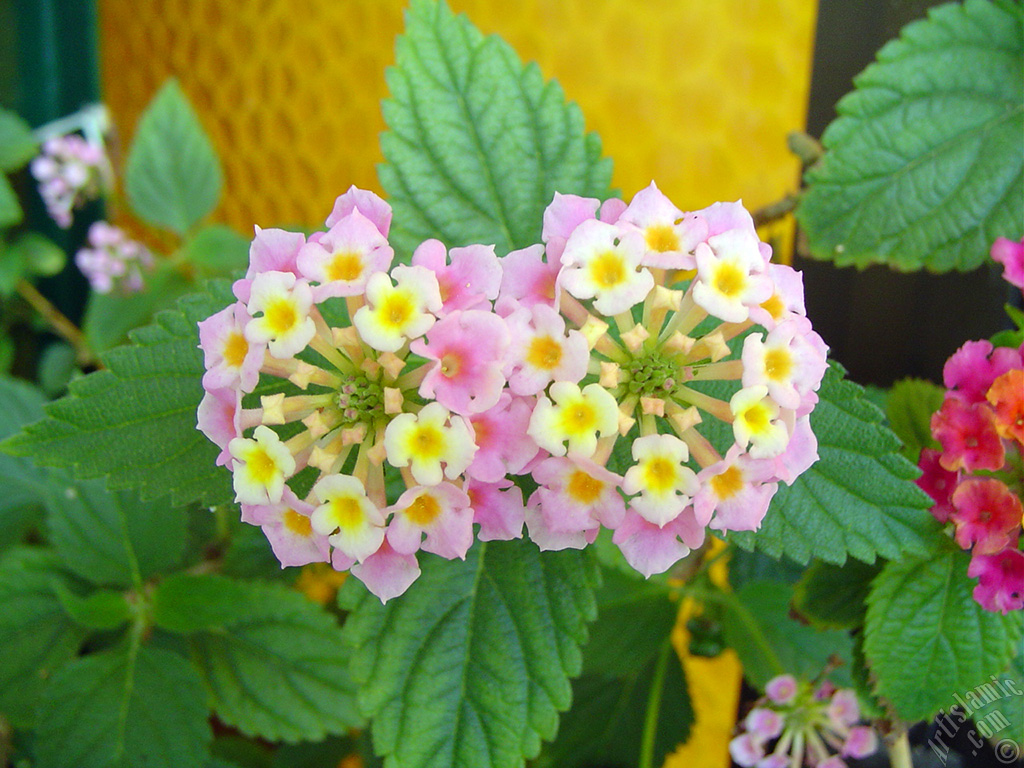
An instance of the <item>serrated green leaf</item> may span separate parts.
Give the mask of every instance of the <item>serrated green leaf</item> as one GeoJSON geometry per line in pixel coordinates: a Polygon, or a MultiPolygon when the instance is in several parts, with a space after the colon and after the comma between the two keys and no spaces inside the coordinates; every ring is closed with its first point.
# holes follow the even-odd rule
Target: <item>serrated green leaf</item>
{"type": "Polygon", "coordinates": [[[89,629],[106,630],[119,628],[132,617],[132,610],[123,592],[107,590],[97,590],[85,595],[78,595],[60,581],[55,581],[52,588],[65,611],[74,622],[89,629]]]}
{"type": "Polygon", "coordinates": [[[146,222],[182,235],[213,210],[219,198],[222,184],[222,174],[217,156],[197,116],[177,82],[172,79],[164,85],[142,115],[127,159],[125,171],[125,186],[129,201],[135,213],[146,222]]]}
{"type": "Polygon", "coordinates": [[[546,747],[535,763],[538,768],[570,768],[599,765],[603,768],[633,768],[639,764],[646,717],[652,696],[652,685],[660,681],[660,693],[654,692],[658,707],[650,765],[663,765],[666,756],[688,739],[694,716],[683,669],[668,640],[663,638],[661,649],[666,657],[650,659],[644,668],[621,678],[586,673],[573,682],[573,706],[563,717],[556,739],[546,747]],[[659,681],[656,673],[659,663],[664,664],[664,673],[659,681]]]}
{"type": "Polygon", "coordinates": [[[747,549],[756,548],[774,557],[784,555],[804,565],[813,557],[840,565],[850,556],[871,564],[879,556],[892,559],[907,553],[923,553],[929,551],[938,532],[938,525],[930,513],[931,499],[912,482],[919,474],[917,468],[897,453],[900,441],[884,426],[881,412],[863,397],[861,387],[843,378],[841,369],[833,364],[821,384],[818,403],[811,415],[811,425],[819,443],[820,460],[790,486],[781,485],[758,532],[731,532],[729,539],[747,549]]]}
{"type": "Polygon", "coordinates": [[[160,584],[154,595],[154,621],[167,630],[188,634],[193,660],[202,676],[219,719],[249,735],[291,742],[320,739],[329,734],[341,734],[361,723],[355,704],[355,687],[348,673],[349,653],[334,617],[297,592],[276,585],[232,580],[217,576],[174,575],[160,584]]]}
{"type": "Polygon", "coordinates": [[[90,292],[82,328],[89,346],[94,352],[102,353],[128,341],[130,331],[151,322],[156,312],[173,307],[177,300],[194,287],[176,268],[162,260],[154,270],[145,275],[145,289],[127,294],[90,292]]]}
{"type": "Polygon", "coordinates": [[[840,117],[829,126],[821,140],[827,151],[820,164],[807,173],[808,189],[795,213],[806,234],[812,255],[843,266],[885,263],[898,269],[969,270],[984,262],[997,235],[1018,239],[1024,234],[1024,154],[1020,150],[1024,129],[1024,9],[1019,3],[970,0],[933,9],[927,19],[905,27],[900,38],[881,48],[876,61],[854,80],[856,89],[836,106],[840,117]]]}
{"type": "Polygon", "coordinates": [[[80,478],[107,476],[110,487],[139,489],[144,499],[169,494],[177,505],[197,500],[209,505],[233,500],[229,471],[214,465],[219,449],[195,429],[196,410],[202,397],[203,354],[198,348],[197,323],[232,301],[227,284],[210,285],[213,294],[201,293],[183,298],[177,310],[159,313],[154,324],[134,332],[132,345],[113,350],[102,357],[108,369],[87,375],[71,384],[68,395],[46,407],[47,417],[4,443],[3,450],[16,455],[34,457],[39,464],[69,468],[80,478]]]}
{"type": "Polygon", "coordinates": [[[397,41],[396,66],[386,73],[391,96],[382,105],[388,130],[380,139],[386,161],[377,171],[395,213],[390,239],[398,252],[408,254],[423,240],[436,237],[450,246],[495,242],[498,254],[539,242],[543,210],[556,191],[600,198],[610,197],[611,162],[600,158],[600,141],[595,134],[584,134],[582,114],[575,104],[567,104],[558,83],[544,82],[536,63],[524,67],[510,47],[497,37],[483,37],[464,16],[454,16],[445,3],[416,0],[406,15],[406,32],[397,41]]]}
{"type": "Polygon", "coordinates": [[[829,629],[845,628],[852,629],[862,624],[866,610],[866,601],[872,580],[881,570],[881,564],[870,565],[851,558],[842,566],[820,561],[813,562],[796,585],[794,595],[794,606],[799,613],[818,627],[829,629]]]}
{"type": "Polygon", "coordinates": [[[250,241],[225,225],[210,225],[202,229],[187,243],[183,247],[183,255],[187,262],[198,268],[203,275],[209,277],[230,277],[236,272],[244,272],[248,264],[250,241]]]}
{"type": "Polygon", "coordinates": [[[722,615],[723,632],[726,643],[737,652],[743,667],[744,675],[753,685],[762,690],[770,679],[785,672],[813,680],[826,668],[834,655],[846,664],[830,676],[839,685],[846,683],[853,641],[846,632],[818,630],[794,620],[789,616],[794,587],[773,581],[751,581],[737,591],[734,599],[724,598],[722,605],[727,609],[722,615]]]}
{"type": "Polygon", "coordinates": [[[123,644],[116,648],[81,658],[69,664],[57,673],[48,687],[41,706],[35,748],[38,768],[178,768],[205,765],[211,735],[202,687],[196,674],[185,659],[169,651],[152,647],[123,644]]]}
{"type": "Polygon", "coordinates": [[[0,229],[12,226],[19,223],[23,217],[23,213],[20,204],[14,191],[6,177],[0,174],[0,229]]]}
{"type": "Polygon", "coordinates": [[[23,167],[39,150],[39,145],[33,134],[29,125],[18,115],[12,111],[0,108],[0,171],[9,173],[23,167]]]}
{"type": "Polygon", "coordinates": [[[62,494],[52,494],[47,501],[47,522],[54,545],[69,569],[92,583],[124,587],[139,587],[143,580],[180,562],[185,542],[187,518],[183,510],[171,506],[165,502],[144,502],[133,492],[110,492],[100,480],[66,484],[62,494]]]}
{"type": "Polygon", "coordinates": [[[930,423],[931,415],[941,408],[944,396],[944,389],[928,381],[915,379],[905,379],[893,385],[886,402],[886,413],[890,426],[903,443],[901,453],[910,461],[916,463],[922,449],[928,447],[937,448],[938,444],[931,433],[930,423]]]}
{"type": "Polygon", "coordinates": [[[34,726],[36,706],[50,676],[76,654],[85,634],[83,629],[75,625],[65,612],[52,588],[55,580],[66,578],[58,559],[52,552],[40,549],[19,548],[7,552],[0,561],[0,647],[0,714],[15,727],[26,728],[34,726]]]}
{"type": "Polygon", "coordinates": [[[569,677],[581,671],[580,645],[586,640],[586,623],[593,618],[595,569],[580,551],[541,552],[529,541],[475,543],[464,561],[449,562],[433,556],[420,556],[423,573],[405,595],[385,605],[365,591],[348,603],[354,609],[346,621],[345,634],[353,646],[352,673],[359,685],[359,703],[365,714],[372,718],[374,746],[389,768],[500,768],[518,766],[539,752],[541,740],[555,736],[559,711],[569,707],[571,696],[569,677]]]}
{"type": "Polygon", "coordinates": [[[905,557],[888,563],[873,583],[868,600],[864,650],[879,695],[888,701],[902,720],[913,721],[930,718],[939,710],[957,704],[956,699],[1004,670],[1020,645],[1022,614],[1016,611],[1006,616],[984,610],[972,597],[974,581],[965,575],[971,554],[948,546],[925,557],[905,557]]]}

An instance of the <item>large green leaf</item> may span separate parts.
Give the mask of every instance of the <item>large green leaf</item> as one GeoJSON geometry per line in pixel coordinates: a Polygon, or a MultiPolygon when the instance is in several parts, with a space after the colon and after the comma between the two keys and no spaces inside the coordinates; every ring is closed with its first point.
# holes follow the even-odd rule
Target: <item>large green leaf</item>
{"type": "Polygon", "coordinates": [[[161,582],[154,595],[154,617],[157,625],[174,632],[187,634],[194,662],[199,669],[219,719],[247,734],[284,741],[319,740],[330,734],[340,734],[361,724],[355,701],[355,688],[348,673],[349,651],[335,618],[298,592],[276,585],[232,580],[220,576],[182,574],[161,582]]]}
{"type": "Polygon", "coordinates": [[[821,140],[827,151],[821,163],[807,174],[808,189],[796,212],[814,256],[860,267],[881,262],[899,269],[968,270],[983,263],[996,236],[1019,238],[1024,234],[1024,154],[1020,151],[1024,129],[1024,6],[1011,0],[969,0],[964,5],[950,4],[932,10],[928,19],[906,26],[901,37],[882,48],[875,62],[855,79],[856,89],[838,104],[839,118],[829,126],[821,140]]]}
{"type": "Polygon", "coordinates": [[[938,525],[929,512],[932,502],[913,482],[920,472],[898,453],[900,442],[884,425],[881,412],[864,397],[862,388],[842,377],[842,370],[835,365],[827,372],[819,392],[820,400],[811,416],[811,424],[819,443],[820,460],[790,486],[781,486],[757,532],[732,532],[729,539],[748,549],[755,548],[775,557],[784,555],[804,565],[813,557],[836,564],[845,563],[847,555],[872,564],[877,556],[897,559],[904,552],[921,554],[930,550],[938,533],[938,525]]]}
{"type": "Polygon", "coordinates": [[[39,143],[35,138],[30,127],[22,118],[12,111],[0,108],[0,171],[9,173],[22,167],[39,151],[39,143]]]}
{"type": "Polygon", "coordinates": [[[66,484],[62,493],[52,494],[47,500],[47,522],[53,544],[69,569],[94,584],[106,584],[122,587],[140,586],[144,579],[177,564],[182,559],[188,521],[185,512],[166,503],[143,502],[134,492],[110,492],[100,480],[66,484]]]}
{"type": "Polygon", "coordinates": [[[169,493],[178,504],[196,500],[212,505],[233,499],[229,472],[215,465],[218,448],[196,430],[196,410],[202,397],[203,354],[198,348],[197,323],[232,301],[227,284],[216,284],[209,293],[195,294],[180,300],[178,310],[159,313],[154,324],[133,333],[133,345],[118,348],[103,356],[108,369],[88,375],[72,383],[67,396],[47,406],[47,417],[4,443],[5,450],[16,455],[31,456],[41,464],[68,468],[81,478],[106,477],[113,488],[138,488],[145,499],[169,493]]]}
{"type": "Polygon", "coordinates": [[[360,686],[359,701],[364,713],[371,717],[375,750],[385,757],[386,768],[510,768],[537,754],[543,740],[555,736],[559,711],[569,707],[571,696],[569,678],[581,670],[581,646],[595,611],[593,588],[597,573],[583,553],[572,551],[540,553],[530,541],[476,543],[464,561],[449,562],[433,556],[421,556],[422,575],[406,594],[384,605],[373,595],[345,585],[352,610],[344,630],[353,647],[352,672],[360,686]]]}
{"type": "Polygon", "coordinates": [[[583,674],[573,682],[573,706],[563,715],[556,739],[544,748],[536,763],[538,768],[567,768],[597,764],[630,768],[639,762],[649,712],[653,722],[652,765],[661,765],[666,755],[687,738],[694,717],[684,673],[669,639],[678,613],[678,602],[672,599],[666,585],[633,577],[611,568],[603,568],[603,584],[598,593],[598,619],[591,625],[590,638],[584,648],[583,674]]]}
{"type": "Polygon", "coordinates": [[[894,384],[887,397],[885,409],[890,426],[903,443],[901,453],[909,460],[916,463],[923,448],[937,448],[938,444],[931,432],[930,423],[931,416],[941,407],[944,397],[944,389],[928,381],[908,378],[894,384]]]}
{"type": "Polygon", "coordinates": [[[794,606],[801,615],[819,627],[829,629],[843,628],[854,629],[863,623],[866,610],[866,601],[872,581],[882,567],[882,563],[868,564],[851,558],[842,566],[820,561],[813,562],[795,586],[794,606]]]}
{"type": "Polygon", "coordinates": [[[965,575],[971,555],[950,545],[926,557],[906,557],[888,563],[874,582],[868,599],[864,651],[880,696],[889,701],[899,717],[910,722],[926,718],[957,703],[957,699],[1002,672],[1019,648],[1023,615],[1017,610],[1006,616],[984,610],[972,597],[974,581],[965,575]]]}
{"type": "Polygon", "coordinates": [[[125,171],[125,186],[129,201],[135,213],[149,223],[183,235],[213,209],[219,198],[222,182],[222,174],[217,156],[195,113],[177,82],[172,79],[164,85],[142,115],[127,159],[125,171]]]}
{"type": "Polygon", "coordinates": [[[398,251],[408,253],[421,241],[434,236],[450,246],[495,242],[499,255],[539,241],[543,210],[556,191],[602,198],[610,196],[611,162],[600,158],[600,142],[596,134],[584,134],[581,110],[567,102],[558,83],[544,81],[535,63],[524,67],[510,47],[497,37],[483,37],[464,16],[455,17],[444,2],[414,0],[406,18],[407,29],[397,42],[397,65],[386,73],[391,96],[382,105],[388,130],[380,139],[387,163],[379,167],[379,177],[395,213],[390,239],[398,251]]]}
{"type": "Polygon", "coordinates": [[[201,684],[195,672],[184,658],[167,650],[123,642],[118,647],[75,660],[56,674],[47,689],[41,706],[35,748],[38,768],[179,768],[204,765],[211,735],[201,684]]]}
{"type": "MultiPolygon", "coordinates": [[[[999,749],[998,743],[1003,739],[1011,739],[1020,749],[1024,749],[1024,658],[1024,649],[1018,649],[1017,655],[1005,671],[964,696],[964,702],[973,709],[969,716],[973,719],[975,728],[981,730],[983,738],[991,738],[997,742],[997,755],[1010,753],[999,749]]],[[[1011,745],[1005,745],[1002,749],[1007,751],[1011,745]]]]}
{"type": "Polygon", "coordinates": [[[36,707],[48,679],[59,667],[74,657],[85,634],[84,630],[74,624],[63,608],[52,586],[67,579],[58,558],[50,551],[24,548],[7,551],[0,563],[0,649],[0,714],[15,727],[30,727],[34,724],[36,707]]]}

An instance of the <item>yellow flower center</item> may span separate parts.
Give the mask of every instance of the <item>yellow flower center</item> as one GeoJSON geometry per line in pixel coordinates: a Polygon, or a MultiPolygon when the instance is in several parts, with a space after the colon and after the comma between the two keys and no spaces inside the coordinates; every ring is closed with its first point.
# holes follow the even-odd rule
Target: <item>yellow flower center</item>
{"type": "Polygon", "coordinates": [[[336,281],[354,281],[363,273],[363,262],[360,254],[351,252],[339,252],[334,255],[326,270],[327,280],[336,281]]]}
{"type": "Polygon", "coordinates": [[[333,497],[330,502],[331,519],[337,524],[339,528],[351,530],[362,525],[364,518],[362,507],[359,498],[349,495],[333,497]]]}
{"type": "Polygon", "coordinates": [[[406,516],[417,526],[424,527],[430,524],[441,513],[441,508],[437,501],[429,494],[420,494],[409,506],[405,511],[406,516]]]}
{"type": "Polygon", "coordinates": [[[771,297],[760,305],[773,319],[778,320],[782,318],[785,311],[785,306],[782,300],[778,294],[773,294],[771,297]]]}
{"type": "Polygon", "coordinates": [[[729,298],[733,298],[742,292],[746,284],[746,275],[740,268],[733,264],[725,262],[718,265],[713,280],[713,286],[716,291],[729,298]]]}
{"type": "Polygon", "coordinates": [[[279,335],[286,333],[294,327],[299,320],[293,303],[285,298],[279,298],[271,301],[264,311],[267,324],[274,334],[279,335]]]}
{"type": "Polygon", "coordinates": [[[379,310],[379,316],[384,323],[396,329],[401,329],[409,322],[414,310],[411,300],[407,295],[394,291],[385,298],[379,310]]]}
{"type": "Polygon", "coordinates": [[[724,500],[731,498],[741,491],[743,487],[743,477],[741,472],[736,466],[730,466],[723,472],[711,478],[710,483],[713,491],[719,499],[724,500]]]}
{"type": "Polygon", "coordinates": [[[531,342],[526,357],[527,362],[535,368],[550,371],[557,367],[561,361],[562,355],[562,346],[550,336],[537,336],[531,342]]]}
{"type": "Polygon", "coordinates": [[[653,251],[661,252],[674,251],[679,250],[680,246],[679,238],[674,228],[666,224],[661,224],[648,227],[645,232],[645,237],[648,248],[653,251]]]}
{"type": "Polygon", "coordinates": [[[444,448],[444,441],[440,430],[433,426],[418,426],[410,438],[410,453],[420,458],[434,458],[441,454],[444,448]]]}
{"type": "Polygon", "coordinates": [[[583,433],[593,429],[596,422],[596,416],[592,407],[584,401],[580,400],[563,408],[561,412],[561,429],[566,434],[573,435],[583,433]]]}
{"type": "Polygon", "coordinates": [[[312,526],[308,517],[297,512],[292,509],[288,509],[284,513],[282,517],[283,526],[290,532],[297,535],[305,537],[309,537],[312,532],[312,526]]]}
{"type": "Polygon", "coordinates": [[[257,446],[247,458],[246,464],[250,475],[254,481],[263,485],[267,485],[274,476],[278,469],[276,462],[262,447],[257,446]]]}
{"type": "Polygon", "coordinates": [[[440,363],[440,370],[443,375],[450,378],[457,375],[461,367],[461,357],[455,353],[449,353],[442,356],[440,363]]]}
{"type": "Polygon", "coordinates": [[[674,463],[663,457],[655,457],[645,463],[643,472],[645,485],[651,490],[657,493],[664,493],[674,488],[676,483],[676,467],[674,463]]]}
{"type": "Polygon", "coordinates": [[[569,496],[580,503],[586,505],[593,504],[602,494],[604,484],[583,471],[577,469],[573,472],[566,485],[566,491],[569,496]]]}
{"type": "Polygon", "coordinates": [[[770,425],[770,415],[767,408],[761,403],[757,403],[742,412],[740,416],[753,434],[760,433],[765,431],[770,425]]]}
{"type": "Polygon", "coordinates": [[[621,256],[612,251],[606,251],[595,258],[590,265],[590,271],[593,282],[603,289],[611,289],[625,281],[627,276],[626,269],[621,256]]]}
{"type": "Polygon", "coordinates": [[[243,363],[248,352],[249,346],[243,334],[234,330],[230,335],[225,345],[223,354],[225,362],[231,367],[240,367],[243,363]]]}
{"type": "Polygon", "coordinates": [[[792,357],[787,349],[774,348],[770,350],[765,354],[764,363],[765,372],[768,378],[776,381],[789,379],[793,366],[792,357]]]}

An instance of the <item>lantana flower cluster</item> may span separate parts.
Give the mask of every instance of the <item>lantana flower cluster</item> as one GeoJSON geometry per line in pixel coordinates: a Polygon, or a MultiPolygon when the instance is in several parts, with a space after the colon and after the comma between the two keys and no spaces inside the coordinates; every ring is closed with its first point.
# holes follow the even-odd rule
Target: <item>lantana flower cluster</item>
{"type": "Polygon", "coordinates": [[[65,229],[71,226],[73,210],[81,207],[87,202],[98,198],[112,186],[112,171],[102,143],[90,141],[75,132],[67,135],[51,137],[43,143],[41,153],[30,164],[30,171],[39,184],[39,191],[49,214],[60,227],[65,229]]]}
{"type": "MultiPolygon", "coordinates": [[[[968,576],[979,579],[972,596],[986,609],[1003,613],[1024,608],[1024,552],[1020,551],[1024,492],[1024,348],[995,347],[988,341],[968,341],[947,360],[942,375],[947,390],[941,409],[931,417],[931,430],[942,449],[923,449],[918,463],[923,473],[917,482],[935,501],[931,512],[940,522],[949,524],[956,543],[972,553],[968,576]]],[[[1024,284],[1024,242],[1015,244],[1001,238],[993,248],[993,257],[1017,246],[1016,263],[1011,254],[1005,263],[1008,278],[1015,268],[1024,284]]]]}
{"type": "Polygon", "coordinates": [[[838,689],[827,681],[816,686],[787,675],[779,675],[768,682],[765,696],[761,698],[740,725],[740,733],[730,741],[730,753],[734,761],[745,768],[789,768],[805,765],[820,768],[846,768],[845,758],[861,759],[872,754],[878,749],[878,739],[874,729],[860,724],[860,709],[855,692],[851,689],[838,689]]]}
{"type": "Polygon", "coordinates": [[[801,277],[789,267],[773,263],[741,203],[720,203],[690,214],[680,210],[652,184],[629,203],[557,194],[544,214],[541,242],[499,258],[490,244],[448,248],[436,239],[418,245],[408,265],[396,265],[388,237],[392,210],[375,194],[353,188],[337,200],[323,231],[309,236],[277,229],[256,229],[247,275],[233,286],[237,301],[199,324],[206,369],[198,426],[222,449],[218,462],[230,468],[243,520],[262,527],[284,566],[324,560],[348,570],[384,601],[401,593],[419,576],[419,550],[462,559],[473,542],[529,537],[543,549],[584,548],[606,527],[630,564],[645,575],[663,572],[704,541],[705,530],[756,530],[780,482],[790,483],[817,459],[817,445],[808,420],[826,364],[826,348],[805,317],[801,277]]]}
{"type": "Polygon", "coordinates": [[[125,294],[141,291],[145,284],[145,273],[154,267],[154,258],[151,252],[142,244],[134,240],[123,230],[104,221],[97,221],[90,226],[88,234],[88,247],[80,249],[75,256],[75,264],[87,278],[92,289],[103,294],[114,292],[125,294]]]}

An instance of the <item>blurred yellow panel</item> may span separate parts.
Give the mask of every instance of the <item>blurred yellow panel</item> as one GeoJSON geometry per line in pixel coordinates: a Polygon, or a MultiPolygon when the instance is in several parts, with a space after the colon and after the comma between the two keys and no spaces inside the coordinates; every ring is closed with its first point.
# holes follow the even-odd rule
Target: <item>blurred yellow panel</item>
{"type": "MultiPolygon", "coordinates": [[[[452,0],[453,9],[465,12],[483,32],[502,34],[526,60],[536,60],[546,76],[560,79],[569,98],[580,103],[588,128],[602,135],[605,153],[615,160],[614,183],[627,198],[654,179],[679,206],[693,210],[716,200],[744,199],[750,208],[768,204],[796,186],[798,165],[785,149],[786,132],[803,127],[807,100],[816,0],[452,0]]],[[[386,95],[383,71],[394,59],[394,37],[401,31],[403,2],[391,0],[100,0],[101,60],[104,94],[126,147],[142,109],[165,78],[174,74],[199,111],[225,164],[226,194],[217,217],[247,233],[255,223],[320,226],[334,198],[352,184],[376,189],[375,165],[382,160],[377,136],[384,128],[378,101],[386,95]]]]}

